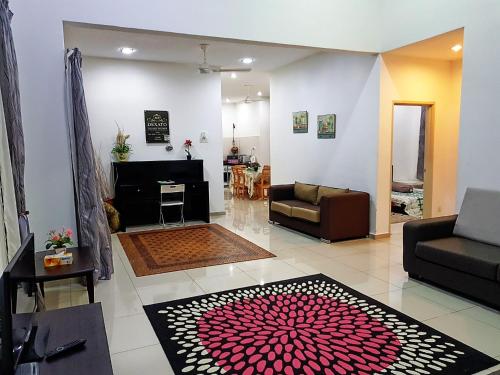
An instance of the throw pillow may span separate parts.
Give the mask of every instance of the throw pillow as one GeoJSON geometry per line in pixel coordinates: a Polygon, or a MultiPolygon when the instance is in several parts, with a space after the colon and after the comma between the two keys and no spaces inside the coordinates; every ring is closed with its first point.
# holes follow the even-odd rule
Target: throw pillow
{"type": "Polygon", "coordinates": [[[496,191],[473,188],[468,188],[465,195],[454,229],[453,234],[462,237],[498,246],[500,246],[500,191],[496,191]]]}
{"type": "Polygon", "coordinates": [[[348,193],[350,189],[341,188],[337,188],[321,186],[318,188],[318,192],[317,197],[315,204],[319,206],[322,197],[329,197],[333,195],[348,193]]]}
{"type": "Polygon", "coordinates": [[[393,182],[392,185],[392,191],[396,192],[405,193],[409,193],[413,192],[413,190],[414,186],[408,184],[397,182],[393,182]]]}
{"type": "Polygon", "coordinates": [[[316,202],[319,185],[314,185],[297,182],[295,182],[294,189],[294,193],[295,199],[296,199],[307,202],[313,204],[316,202]]]}

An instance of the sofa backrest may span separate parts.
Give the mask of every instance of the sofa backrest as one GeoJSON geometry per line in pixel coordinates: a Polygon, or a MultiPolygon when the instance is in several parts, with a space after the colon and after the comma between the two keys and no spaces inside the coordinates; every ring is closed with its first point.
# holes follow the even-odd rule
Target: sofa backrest
{"type": "Polygon", "coordinates": [[[297,182],[295,182],[294,189],[294,195],[295,199],[307,202],[313,204],[315,204],[317,198],[318,190],[319,186],[317,185],[308,184],[297,182]]]}
{"type": "Polygon", "coordinates": [[[487,190],[476,188],[468,188],[465,194],[464,199],[454,229],[453,234],[462,237],[494,245],[500,246],[500,191],[487,190]]]}
{"type": "Polygon", "coordinates": [[[315,204],[319,206],[322,197],[329,197],[333,195],[348,193],[350,189],[339,188],[327,187],[323,186],[319,186],[318,190],[317,197],[315,204]]]}
{"type": "Polygon", "coordinates": [[[340,188],[328,187],[320,185],[309,184],[301,183],[296,181],[294,185],[294,198],[298,200],[304,201],[312,204],[319,205],[322,197],[324,196],[327,197],[334,195],[339,194],[349,193],[351,191],[347,188],[340,188]]]}

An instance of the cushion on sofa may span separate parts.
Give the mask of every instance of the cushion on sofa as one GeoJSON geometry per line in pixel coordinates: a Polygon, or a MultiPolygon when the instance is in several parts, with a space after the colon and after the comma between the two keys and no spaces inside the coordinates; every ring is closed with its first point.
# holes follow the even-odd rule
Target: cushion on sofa
{"type": "Polygon", "coordinates": [[[277,212],[281,213],[285,215],[301,219],[315,223],[320,223],[320,207],[300,200],[283,200],[278,202],[273,201],[271,204],[271,210],[277,212]],[[278,203],[275,204],[273,209],[273,203],[278,203]]]}
{"type": "Polygon", "coordinates": [[[317,197],[315,204],[319,206],[321,199],[323,196],[328,197],[332,196],[332,195],[348,193],[350,189],[340,188],[335,188],[331,187],[319,186],[318,190],[317,197]]]}
{"type": "Polygon", "coordinates": [[[295,182],[294,189],[294,195],[295,199],[314,204],[316,202],[318,191],[319,186],[317,185],[306,184],[298,182],[295,182]]]}
{"type": "Polygon", "coordinates": [[[500,191],[496,191],[473,188],[468,188],[465,195],[454,229],[453,234],[459,236],[473,240],[479,241],[490,244],[500,246],[500,191]]]}
{"type": "Polygon", "coordinates": [[[291,212],[292,207],[291,206],[286,204],[279,201],[272,201],[271,204],[271,210],[275,212],[277,212],[283,214],[287,216],[291,216],[292,213],[291,212]]]}
{"type": "Polygon", "coordinates": [[[418,258],[453,269],[487,279],[491,280],[498,281],[498,270],[500,263],[500,248],[495,246],[459,237],[448,237],[435,240],[417,242],[415,253],[418,258]]]}
{"type": "Polygon", "coordinates": [[[319,223],[320,221],[320,212],[319,207],[315,206],[312,207],[314,208],[292,207],[292,217],[293,217],[301,219],[315,223],[319,223]]]}

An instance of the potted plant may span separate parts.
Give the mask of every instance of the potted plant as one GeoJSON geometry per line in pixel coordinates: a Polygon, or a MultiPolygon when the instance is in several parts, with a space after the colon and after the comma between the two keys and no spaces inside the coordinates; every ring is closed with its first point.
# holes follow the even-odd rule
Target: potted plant
{"type": "Polygon", "coordinates": [[[115,156],[116,160],[120,162],[127,162],[132,149],[131,145],[126,142],[130,135],[126,135],[122,129],[117,125],[118,129],[118,133],[117,133],[114,146],[112,150],[113,155],[115,156]]]}
{"type": "Polygon", "coordinates": [[[190,148],[192,147],[192,141],[190,139],[186,139],[184,143],[184,146],[186,154],[187,160],[191,160],[192,158],[192,156],[190,152],[190,148]]]}
{"type": "Polygon", "coordinates": [[[65,252],[67,247],[74,244],[71,238],[74,232],[70,229],[65,229],[63,228],[59,231],[53,230],[49,231],[48,236],[46,243],[46,249],[50,249],[53,248],[57,254],[65,252]]]}

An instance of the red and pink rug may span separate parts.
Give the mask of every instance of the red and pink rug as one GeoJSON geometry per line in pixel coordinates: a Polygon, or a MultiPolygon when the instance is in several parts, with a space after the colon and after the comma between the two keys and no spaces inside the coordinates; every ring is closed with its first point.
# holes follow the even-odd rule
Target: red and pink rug
{"type": "Polygon", "coordinates": [[[437,331],[330,278],[320,274],[180,300],[145,306],[145,311],[176,374],[287,374],[357,374],[361,375],[374,374],[422,375],[427,374],[469,374],[497,365],[497,361],[462,343],[437,331]]]}

